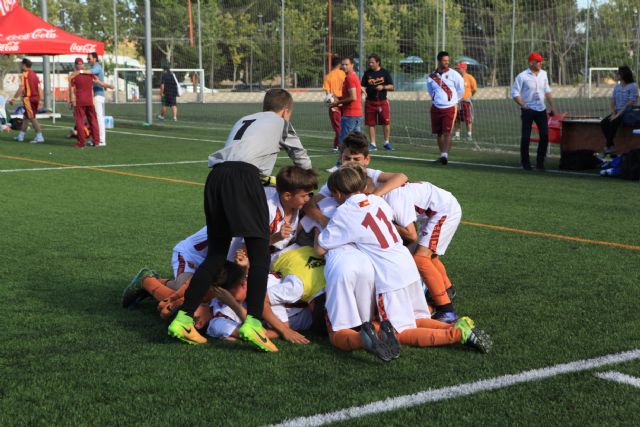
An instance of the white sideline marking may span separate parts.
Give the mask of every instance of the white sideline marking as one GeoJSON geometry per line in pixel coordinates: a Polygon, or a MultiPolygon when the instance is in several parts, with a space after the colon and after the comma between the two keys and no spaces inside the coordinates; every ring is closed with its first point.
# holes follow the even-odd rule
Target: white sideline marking
{"type": "Polygon", "coordinates": [[[607,371],[609,372],[596,373],[595,376],[602,379],[608,380],[619,383],[624,384],[630,385],[635,387],[640,388],[640,378],[613,371],[607,371]]]}
{"type": "Polygon", "coordinates": [[[563,374],[585,371],[604,366],[640,359],[640,349],[633,350],[590,359],[586,359],[522,372],[518,374],[508,375],[436,389],[432,389],[410,395],[400,396],[379,401],[360,406],[356,406],[333,412],[286,420],[272,426],[318,426],[334,422],[344,421],[365,416],[424,404],[508,387],[518,384],[541,380],[563,374]]]}
{"type": "MultiPolygon", "coordinates": [[[[190,160],[188,161],[162,162],[148,163],[122,164],[94,165],[81,165],[71,166],[49,167],[28,168],[16,169],[0,169],[0,173],[24,172],[45,171],[68,170],[78,169],[107,168],[117,168],[140,167],[150,166],[171,165],[191,164],[200,163],[207,163],[207,160],[190,160]]],[[[326,154],[324,155],[309,155],[310,158],[330,156],[332,154],[326,154]]],[[[279,156],[278,159],[288,159],[288,156],[279,156]]]]}

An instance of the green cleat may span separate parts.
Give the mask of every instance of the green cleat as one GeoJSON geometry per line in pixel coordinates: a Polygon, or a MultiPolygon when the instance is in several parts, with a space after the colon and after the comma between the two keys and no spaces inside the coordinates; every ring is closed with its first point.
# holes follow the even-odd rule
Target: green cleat
{"type": "Polygon", "coordinates": [[[195,345],[207,343],[207,339],[199,333],[194,325],[194,321],[192,317],[188,315],[183,311],[179,310],[176,316],[169,326],[168,329],[168,335],[180,340],[191,345],[195,345]]]}
{"type": "Polygon", "coordinates": [[[266,336],[264,328],[259,320],[248,314],[245,320],[239,329],[239,334],[240,338],[254,345],[265,352],[278,352],[278,348],[272,343],[270,339],[266,336]]]}
{"type": "Polygon", "coordinates": [[[476,327],[472,319],[466,316],[459,319],[453,326],[461,331],[461,343],[482,353],[488,353],[493,345],[492,341],[489,335],[482,330],[476,327]]]}
{"type": "Polygon", "coordinates": [[[140,299],[148,295],[148,294],[142,287],[142,281],[147,277],[158,277],[158,275],[150,269],[145,267],[140,270],[134,277],[131,281],[129,285],[124,289],[122,297],[122,304],[123,308],[127,308],[134,304],[140,299]]]}

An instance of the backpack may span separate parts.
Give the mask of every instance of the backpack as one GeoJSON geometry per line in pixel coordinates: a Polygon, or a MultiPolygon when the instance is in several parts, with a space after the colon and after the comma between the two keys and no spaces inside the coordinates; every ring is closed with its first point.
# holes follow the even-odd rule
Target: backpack
{"type": "Polygon", "coordinates": [[[624,179],[636,181],[640,179],[640,149],[636,149],[628,152],[622,155],[622,159],[620,165],[621,172],[620,177],[624,179]]]}
{"type": "Polygon", "coordinates": [[[586,150],[569,151],[562,151],[560,160],[559,169],[564,170],[571,170],[576,171],[594,169],[600,167],[601,161],[595,156],[595,152],[590,150],[586,150]]]}

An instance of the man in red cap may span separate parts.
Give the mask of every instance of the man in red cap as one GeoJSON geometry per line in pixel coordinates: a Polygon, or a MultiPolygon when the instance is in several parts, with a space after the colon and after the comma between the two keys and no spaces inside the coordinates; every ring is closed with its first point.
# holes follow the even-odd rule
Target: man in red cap
{"type": "Polygon", "coordinates": [[[94,74],[81,74],[80,72],[83,68],[83,62],[82,58],[76,58],[74,62],[75,66],[75,71],[69,78],[71,93],[70,102],[74,109],[74,115],[77,131],[78,141],[75,147],[82,148],[85,146],[86,137],[85,128],[85,120],[88,121],[94,145],[97,148],[100,144],[100,135],[98,122],[93,97],[94,97],[93,88],[94,82],[104,87],[111,87],[98,79],[94,74]]]}
{"type": "Polygon", "coordinates": [[[467,73],[467,63],[461,62],[456,65],[456,70],[462,75],[464,82],[464,93],[459,103],[458,115],[456,117],[455,131],[454,140],[460,140],[460,133],[463,121],[465,122],[467,131],[467,140],[472,140],[472,130],[473,112],[471,100],[472,96],[477,92],[477,83],[475,79],[471,74],[467,73]]]}
{"type": "Polygon", "coordinates": [[[521,153],[521,164],[524,170],[531,170],[529,151],[530,136],[533,121],[538,126],[540,139],[537,152],[536,169],[543,171],[548,144],[548,132],[547,115],[545,99],[550,108],[549,115],[554,116],[555,110],[546,72],[542,68],[543,57],[538,52],[533,52],[528,56],[529,67],[517,76],[512,87],[512,97],[521,109],[522,128],[520,149],[521,153]]]}

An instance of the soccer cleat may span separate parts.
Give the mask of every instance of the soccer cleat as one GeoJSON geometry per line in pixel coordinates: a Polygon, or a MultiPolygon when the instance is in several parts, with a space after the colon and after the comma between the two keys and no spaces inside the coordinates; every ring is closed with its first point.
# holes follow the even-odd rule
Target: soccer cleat
{"type": "Polygon", "coordinates": [[[522,167],[525,171],[531,171],[532,169],[531,165],[529,164],[523,164],[522,167]]]}
{"type": "Polygon", "coordinates": [[[467,135],[466,140],[469,141],[473,141],[473,139],[472,135],[467,135]]]}
{"type": "Polygon", "coordinates": [[[364,350],[386,362],[390,361],[397,357],[389,345],[381,340],[376,333],[374,326],[370,322],[366,322],[361,325],[359,333],[361,337],[364,350]]]}
{"type": "Polygon", "coordinates": [[[259,320],[248,314],[246,318],[239,329],[239,334],[240,338],[254,345],[265,352],[278,352],[278,348],[272,343],[270,339],[266,336],[264,328],[259,320]]]}
{"type": "Polygon", "coordinates": [[[453,141],[458,141],[460,140],[460,136],[459,134],[455,134],[452,138],[453,141]]]}
{"type": "Polygon", "coordinates": [[[458,317],[455,311],[448,311],[444,312],[436,312],[432,317],[432,319],[447,323],[452,324],[456,323],[458,321],[458,317]]]}
{"type": "Polygon", "coordinates": [[[333,166],[332,168],[326,169],[327,172],[332,173],[336,172],[339,168],[338,166],[333,166]]]}
{"type": "Polygon", "coordinates": [[[172,121],[173,119],[173,122],[177,122],[177,120],[178,122],[177,117],[173,117],[172,121]]]}
{"type": "Polygon", "coordinates": [[[140,270],[133,278],[129,284],[124,290],[122,297],[122,304],[123,308],[127,308],[135,303],[144,296],[148,295],[146,291],[142,287],[142,281],[147,277],[157,277],[156,273],[149,269],[145,267],[140,270]]]}
{"type": "Polygon", "coordinates": [[[40,138],[37,137],[30,141],[31,144],[36,144],[43,143],[45,142],[44,138],[40,137],[40,138]]]}
{"type": "Polygon", "coordinates": [[[164,119],[164,116],[160,115],[155,116],[158,117],[156,118],[162,121],[164,121],[165,117],[164,119]]]}
{"type": "Polygon", "coordinates": [[[488,353],[490,350],[493,344],[490,336],[480,329],[475,327],[473,320],[466,316],[464,316],[457,321],[454,326],[455,328],[460,330],[461,334],[461,343],[482,353],[488,353]]]}
{"type": "Polygon", "coordinates": [[[393,354],[394,359],[400,357],[400,344],[396,336],[395,331],[391,323],[387,320],[381,322],[379,329],[379,335],[382,342],[388,345],[393,354]]]}
{"type": "Polygon", "coordinates": [[[457,292],[453,286],[450,286],[452,287],[446,289],[447,294],[451,302],[453,302],[457,295],[457,292]]]}
{"type": "Polygon", "coordinates": [[[394,148],[391,143],[386,143],[383,145],[383,149],[387,151],[394,151],[394,148]]]}
{"type": "Polygon", "coordinates": [[[377,145],[370,143],[369,146],[369,151],[377,151],[378,149],[377,150],[377,145]]]}
{"type": "Polygon", "coordinates": [[[439,158],[439,162],[443,165],[447,165],[448,163],[448,158],[444,156],[442,156],[439,158]]]}
{"type": "Polygon", "coordinates": [[[195,327],[193,318],[180,309],[168,328],[168,335],[178,339],[191,345],[194,345],[207,343],[207,339],[200,334],[195,327]]]}
{"type": "Polygon", "coordinates": [[[335,147],[331,150],[335,153],[338,153],[339,152],[339,148],[338,147],[335,147]]]}

